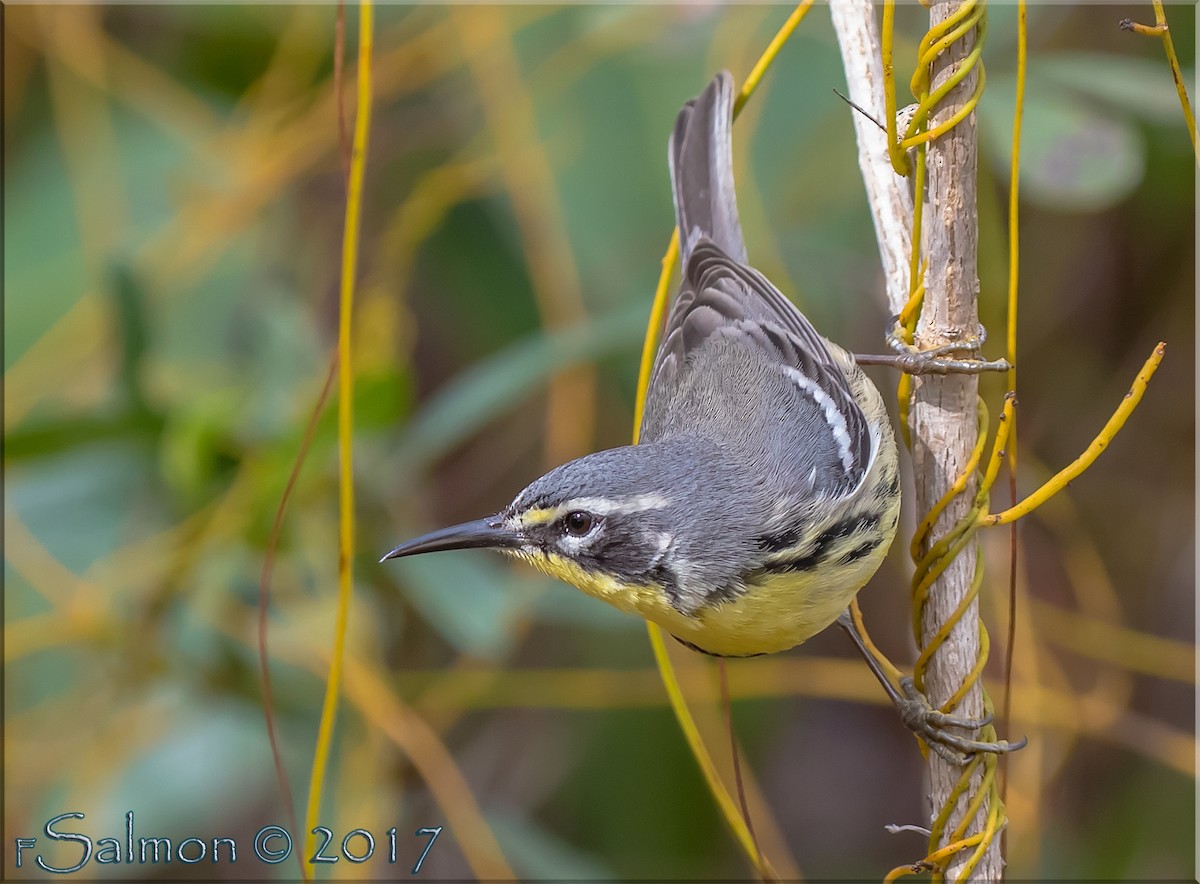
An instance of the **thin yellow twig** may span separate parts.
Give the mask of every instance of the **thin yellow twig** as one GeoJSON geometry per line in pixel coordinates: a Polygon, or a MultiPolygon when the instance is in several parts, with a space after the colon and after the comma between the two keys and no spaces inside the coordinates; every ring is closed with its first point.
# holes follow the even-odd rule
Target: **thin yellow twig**
{"type": "MultiPolygon", "coordinates": [[[[977,0],[966,0],[948,18],[928,30],[918,46],[918,62],[909,86],[918,103],[902,137],[897,138],[895,119],[888,119],[889,151],[893,166],[901,175],[913,172],[915,193],[910,280],[910,299],[900,318],[902,333],[911,341],[923,299],[923,271],[920,267],[922,200],[926,168],[925,146],[971,115],[986,85],[981,56],[987,32],[986,6],[977,0]],[[978,71],[973,92],[951,117],[930,129],[928,119],[945,97],[974,71],[978,71]],[[974,30],[974,46],[935,89],[931,87],[935,60],[947,49],[974,30]],[[915,169],[909,166],[908,150],[916,148],[915,169]]],[[[978,558],[968,591],[934,635],[922,639],[921,627],[930,588],[962,551],[977,542],[977,516],[987,498],[976,494],[967,512],[921,556],[920,547],[930,536],[933,525],[951,500],[964,491],[982,458],[988,409],[979,400],[977,443],[960,477],[922,520],[914,535],[911,552],[916,566],[911,584],[914,633],[921,652],[913,670],[916,687],[923,689],[926,666],[977,599],[984,575],[978,558]]],[[[985,763],[982,773],[976,770],[978,759],[964,771],[931,826],[928,856],[916,863],[891,870],[885,881],[920,872],[932,872],[936,881],[942,881],[951,860],[962,850],[975,848],[956,874],[966,878],[993,844],[994,836],[1005,824],[1004,806],[996,790],[995,761],[985,763]],[[972,793],[953,833],[944,830],[964,796],[972,793]],[[980,831],[964,838],[965,830],[975,823],[985,800],[990,803],[980,831]]],[[[942,711],[952,711],[979,680],[988,656],[988,637],[981,621],[978,625],[979,654],[957,690],[941,706],[942,711]]],[[[893,14],[890,1],[884,11],[885,100],[891,117],[895,117],[894,75],[890,66],[893,14]]],[[[904,443],[912,446],[907,424],[913,380],[905,375],[898,386],[904,443]]],[[[995,452],[1002,449],[1009,423],[1002,419],[983,488],[996,478],[995,452]]],[[[983,739],[995,739],[994,728],[986,727],[981,735],[983,739]]],[[[981,701],[990,712],[991,703],[984,690],[981,701]]]]}
{"type": "MultiPolygon", "coordinates": [[[[338,355],[336,351],[331,356],[324,383],[310,414],[301,442],[275,513],[260,574],[257,619],[257,642],[259,670],[264,717],[277,782],[289,824],[294,831],[298,828],[292,791],[283,760],[275,722],[273,685],[268,647],[268,620],[271,581],[285,515],[302,468],[306,460],[337,371],[338,355]]],[[[307,870],[303,855],[297,854],[302,878],[307,880],[307,870]]]]}
{"type": "Polygon", "coordinates": [[[1016,395],[1010,391],[1005,397],[1002,412],[1000,416],[996,436],[993,442],[992,451],[983,479],[980,483],[977,493],[977,503],[982,510],[987,495],[997,479],[1001,465],[1007,453],[1015,419],[1016,395]]]}
{"type": "Polygon", "coordinates": [[[655,357],[659,332],[662,327],[668,301],[670,283],[676,263],[679,258],[679,239],[678,230],[674,229],[667,250],[663,257],[661,271],[652,306],[642,352],[639,373],[638,392],[636,397],[634,415],[633,444],[638,444],[640,437],[640,429],[643,418],[646,394],[655,357]]]}
{"type": "Polygon", "coordinates": [[[888,675],[894,684],[898,685],[903,674],[880,650],[867,632],[860,607],[856,596],[851,602],[849,608],[852,619],[864,645],[888,675]]]}
{"type": "MultiPolygon", "coordinates": [[[[373,8],[371,0],[363,0],[360,5],[357,108],[345,213],[341,269],[338,356],[339,391],[338,430],[340,463],[339,484],[339,546],[338,569],[339,584],[334,643],[311,773],[305,827],[308,833],[317,825],[325,774],[336,720],[352,587],[355,525],[352,456],[353,426],[353,386],[351,332],[361,209],[372,96],[371,63],[373,27],[373,8]]],[[[311,857],[315,844],[315,835],[307,834],[305,854],[311,857]]]]}
{"type": "MultiPolygon", "coordinates": [[[[885,122],[890,160],[896,173],[903,177],[907,177],[911,169],[906,152],[900,147],[897,129],[895,80],[893,57],[895,0],[885,0],[883,7],[881,35],[881,51],[882,55],[885,99],[885,122]]],[[[914,254],[919,248],[914,243],[914,254]]]]}
{"type": "MultiPolygon", "coordinates": [[[[647,622],[648,633],[662,680],[679,724],[702,771],[713,796],[747,856],[764,878],[775,877],[769,863],[759,852],[754,840],[734,801],[721,781],[680,690],[674,669],[666,652],[662,630],[655,624],[647,622]]],[[[658,336],[667,302],[670,282],[679,251],[678,230],[673,233],[664,258],[643,348],[635,405],[634,444],[638,441],[658,336]]],[[[735,119],[751,96],[783,45],[812,5],[812,0],[804,0],[796,8],[768,45],[744,82],[735,101],[733,115],[735,119]]]]}
{"type": "Polygon", "coordinates": [[[766,857],[760,857],[754,838],[744,820],[735,801],[725,787],[688,708],[673,667],[669,659],[662,630],[654,624],[647,622],[649,637],[662,680],[682,732],[722,812],[733,831],[742,849],[764,876],[774,877],[766,857]]]}
{"type": "MultiPolygon", "coordinates": [[[[918,263],[920,249],[914,246],[910,262],[910,296],[900,313],[898,319],[902,340],[910,345],[913,341],[916,325],[925,294],[924,274],[929,260],[918,263]]],[[[911,448],[911,438],[909,420],[913,383],[913,376],[902,372],[897,386],[898,422],[903,442],[906,448],[911,448]]],[[[925,171],[924,157],[925,149],[923,145],[917,149],[918,163],[914,184],[914,192],[923,192],[925,171]]],[[[912,242],[920,243],[922,211],[914,211],[912,230],[912,242]]]]}
{"type": "MultiPolygon", "coordinates": [[[[993,460],[998,467],[1002,449],[1006,452],[1009,467],[1008,480],[1010,506],[1017,503],[1016,481],[1018,466],[1015,407],[1017,384],[1017,327],[1019,280],[1019,196],[1020,154],[1027,67],[1027,51],[1028,37],[1026,0],[1017,0],[1018,20],[1016,86],[1012,139],[1009,191],[1009,241],[1008,308],[1006,338],[1006,354],[1009,366],[1007,378],[1008,399],[1001,420],[1006,421],[1010,442],[993,451],[993,460]]],[[[1011,721],[1012,681],[1016,640],[1018,543],[1015,523],[1010,530],[1008,606],[1002,677],[1004,688],[1000,726],[1005,729],[1011,721]]],[[[1002,802],[1007,798],[1007,763],[1002,769],[999,793],[1002,802]]],[[[985,487],[992,484],[985,479],[985,487]]]]}
{"type": "Polygon", "coordinates": [[[1163,3],[1159,0],[1152,0],[1156,21],[1155,26],[1148,26],[1125,19],[1120,24],[1121,28],[1143,35],[1161,38],[1181,105],[1194,153],[1200,163],[1200,154],[1197,150],[1197,139],[1195,119],[1188,97],[1182,73],[1167,23],[1163,3]]]}
{"type": "MultiPolygon", "coordinates": [[[[1018,0],[1018,32],[1015,106],[1013,124],[1009,195],[1009,262],[1007,336],[1007,359],[1010,367],[1007,373],[1007,387],[1010,392],[1016,392],[1017,310],[1018,304],[1019,266],[1019,193],[1020,155],[1027,66],[1027,12],[1025,0],[1018,0]]],[[[1010,461],[1015,468],[1015,453],[1010,461]]]]}
{"type": "Polygon", "coordinates": [[[915,529],[910,545],[910,556],[915,563],[920,563],[922,559],[920,548],[926,537],[931,533],[938,518],[953,499],[963,492],[969,480],[974,474],[985,447],[988,424],[988,412],[982,401],[978,399],[977,422],[977,440],[973,451],[958,477],[924,517],[915,529]]]}
{"type": "MultiPolygon", "coordinates": [[[[759,871],[765,874],[770,865],[761,855],[754,838],[734,801],[722,782],[688,707],[666,649],[662,630],[654,623],[647,621],[647,629],[662,682],[681,730],[717,803],[743,849],[759,871]]],[[[638,393],[636,398],[633,443],[638,445],[646,397],[659,334],[669,298],[670,283],[679,255],[679,237],[675,229],[664,257],[649,320],[640,363],[638,393]]]]}
{"type": "Polygon", "coordinates": [[[987,33],[987,20],[983,4],[964,3],[958,12],[926,35],[916,72],[912,81],[912,91],[919,100],[918,107],[899,146],[905,150],[936,139],[947,132],[968,116],[979,102],[986,82],[984,67],[980,61],[987,33]],[[950,76],[932,93],[928,93],[930,72],[935,57],[972,29],[976,30],[975,44],[972,50],[950,76]],[[929,116],[940,101],[976,68],[979,74],[974,91],[955,114],[932,129],[923,129],[929,116]]]}
{"type": "Polygon", "coordinates": [[[814,0],[802,0],[770,42],[744,81],[741,89],[735,99],[733,112],[735,120],[741,110],[757,88],[761,79],[774,61],[778,53],[807,13],[814,0]]]}
{"type": "Polygon", "coordinates": [[[989,514],[981,513],[978,519],[980,526],[987,526],[1007,524],[1028,514],[1060,491],[1092,465],[1120,430],[1140,401],[1150,380],[1157,369],[1165,353],[1165,343],[1160,341],[1137,375],[1130,389],[1105,426],[1088,447],[1078,458],[1020,503],[1000,513],[989,514]]]}

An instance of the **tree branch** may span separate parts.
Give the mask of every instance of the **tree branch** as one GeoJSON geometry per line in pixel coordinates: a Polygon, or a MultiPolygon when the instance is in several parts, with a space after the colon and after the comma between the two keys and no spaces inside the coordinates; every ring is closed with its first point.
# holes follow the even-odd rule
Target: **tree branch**
{"type": "MultiPolygon", "coordinates": [[[[977,127],[974,112],[928,146],[928,177],[926,298],[916,336],[917,346],[925,349],[977,334],[979,282],[977,268],[977,127]]],[[[915,383],[911,421],[918,510],[927,513],[962,473],[977,441],[977,375],[920,376],[915,383]]],[[[933,706],[943,704],[969,677],[980,655],[978,603],[973,601],[930,661],[924,690],[933,706]]],[[[978,546],[973,541],[954,559],[930,589],[922,620],[923,643],[936,633],[969,594],[977,563],[978,546]]],[[[961,774],[961,769],[930,752],[930,802],[935,811],[946,803],[961,774]]],[[[948,504],[925,541],[923,552],[968,513],[978,482],[972,474],[963,492],[948,504]]],[[[931,92],[953,73],[974,46],[977,33],[972,29],[933,61],[931,92]]],[[[953,116],[973,93],[979,72],[973,71],[940,102],[930,119],[930,129],[953,116]]],[[[975,870],[974,876],[984,881],[999,881],[1004,866],[996,838],[975,870]]],[[[965,695],[956,714],[981,718],[984,708],[982,685],[976,681],[965,695]]],[[[941,0],[930,7],[931,28],[946,20],[959,7],[959,0],[941,0]]],[[[979,790],[979,772],[951,815],[946,830],[957,827],[970,797],[979,790]]],[[[946,870],[947,879],[955,880],[969,852],[959,852],[946,870]]],[[[974,820],[987,816],[987,797],[974,820]]],[[[965,834],[976,832],[980,825],[973,821],[965,834]]]]}
{"type": "MultiPolygon", "coordinates": [[[[915,341],[922,350],[978,333],[977,217],[976,202],[977,136],[973,113],[928,147],[927,165],[929,172],[924,226],[928,261],[925,302],[915,341]]],[[[977,375],[952,374],[943,376],[925,375],[915,379],[911,424],[918,513],[929,512],[961,474],[974,448],[977,432],[977,375]]],[[[876,230],[891,311],[898,314],[908,298],[913,206],[907,183],[895,175],[887,155],[886,137],[869,119],[854,113],[860,164],[876,230]]],[[[851,99],[882,121],[884,112],[882,61],[874,7],[866,0],[841,0],[829,6],[842,54],[851,99]]],[[[978,605],[974,601],[930,662],[925,690],[934,706],[944,703],[968,677],[980,654],[978,605]]],[[[923,643],[943,625],[969,592],[978,554],[971,542],[931,587],[922,620],[923,643]]],[[[933,815],[947,802],[962,770],[930,752],[930,800],[933,815]]],[[[972,474],[965,490],[943,511],[923,545],[923,553],[967,513],[977,484],[972,474]]],[[[974,46],[974,30],[943,53],[934,64],[932,90],[945,81],[974,46]]],[[[973,93],[978,74],[974,72],[948,94],[930,119],[930,129],[951,117],[973,93]]],[[[1004,864],[996,838],[971,876],[980,880],[999,881],[1004,864]]],[[[969,718],[983,714],[982,687],[976,682],[955,712],[969,718]]],[[[978,774],[951,816],[945,831],[953,831],[980,784],[978,774]]],[[[931,26],[942,22],[958,8],[958,0],[942,0],[931,7],[931,26]]],[[[945,875],[954,881],[970,851],[953,857],[945,875]]],[[[987,798],[974,819],[986,818],[987,798]]],[[[973,822],[968,835],[980,828],[973,822]]]]}
{"type": "MultiPolygon", "coordinates": [[[[859,162],[874,223],[883,268],[888,303],[891,314],[898,314],[908,299],[913,201],[907,182],[895,174],[888,156],[886,134],[871,121],[856,111],[852,115],[858,146],[859,162]]],[[[881,122],[884,118],[883,70],[878,32],[875,22],[875,8],[871,0],[839,0],[830,4],[830,13],[840,46],[850,99],[881,122]]]]}

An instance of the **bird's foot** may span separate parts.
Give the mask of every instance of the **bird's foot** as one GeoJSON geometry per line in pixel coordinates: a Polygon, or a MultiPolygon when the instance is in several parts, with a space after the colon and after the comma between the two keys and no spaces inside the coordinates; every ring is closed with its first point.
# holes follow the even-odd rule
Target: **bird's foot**
{"type": "Polygon", "coordinates": [[[909,374],[940,374],[963,373],[976,374],[988,371],[1007,371],[1012,367],[1006,359],[984,360],[981,355],[981,349],[987,338],[986,329],[981,325],[976,336],[963,338],[926,350],[918,349],[905,340],[905,331],[899,322],[899,317],[895,317],[887,336],[887,344],[894,354],[887,361],[893,366],[909,374]]]}
{"type": "Polygon", "coordinates": [[[1012,752],[1023,748],[1028,742],[1025,736],[1015,743],[1003,740],[991,741],[975,740],[949,732],[946,728],[961,728],[973,731],[986,726],[994,720],[991,714],[978,719],[963,718],[934,709],[923,693],[917,689],[911,676],[899,680],[904,696],[896,700],[903,722],[943,759],[952,764],[963,765],[976,753],[985,752],[998,754],[1012,752]]]}

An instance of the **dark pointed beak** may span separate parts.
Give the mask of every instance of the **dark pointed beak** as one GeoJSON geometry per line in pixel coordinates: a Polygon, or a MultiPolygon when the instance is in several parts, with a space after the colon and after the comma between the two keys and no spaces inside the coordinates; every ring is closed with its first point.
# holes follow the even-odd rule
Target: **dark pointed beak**
{"type": "Polygon", "coordinates": [[[522,541],[520,535],[497,516],[491,516],[486,518],[453,526],[435,531],[401,544],[381,558],[381,562],[390,559],[437,551],[476,548],[505,549],[518,547],[522,541]]]}

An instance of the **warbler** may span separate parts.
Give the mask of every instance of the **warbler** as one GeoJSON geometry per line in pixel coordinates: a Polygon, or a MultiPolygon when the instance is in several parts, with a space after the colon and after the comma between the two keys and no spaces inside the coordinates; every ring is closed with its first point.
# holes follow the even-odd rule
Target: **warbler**
{"type": "Polygon", "coordinates": [[[535,480],[496,516],[429,534],[393,549],[385,558],[467,547],[496,548],[615,606],[653,621],[680,640],[711,655],[744,656],[782,651],[797,645],[832,623],[881,564],[895,533],[901,500],[896,442],[881,395],[847,352],[818,333],[804,315],[748,262],[734,192],[731,137],[734,86],[724,71],[679,113],[669,144],[669,162],[683,267],[682,285],[669,314],[646,396],[639,444],[603,451],[574,460],[535,480]]]}
{"type": "MultiPolygon", "coordinates": [[[[512,555],[624,611],[643,616],[692,648],[712,655],[738,657],[785,651],[832,624],[882,563],[896,532],[901,503],[897,445],[881,395],[849,353],[817,332],[807,318],[761,273],[749,265],[736,204],[732,160],[733,80],[721,71],[698,98],[684,104],[669,140],[668,158],[682,260],[682,281],[668,317],[647,392],[639,444],[594,453],[565,464],[534,481],[494,516],[429,533],[394,548],[384,559],[442,550],[486,547],[512,555]]],[[[872,668],[915,730],[980,724],[934,713],[909,684],[902,696],[873,662],[872,668]]],[[[998,746],[951,738],[950,743],[963,752],[998,746]]],[[[842,620],[865,655],[872,660],[847,618],[842,620]]]]}

